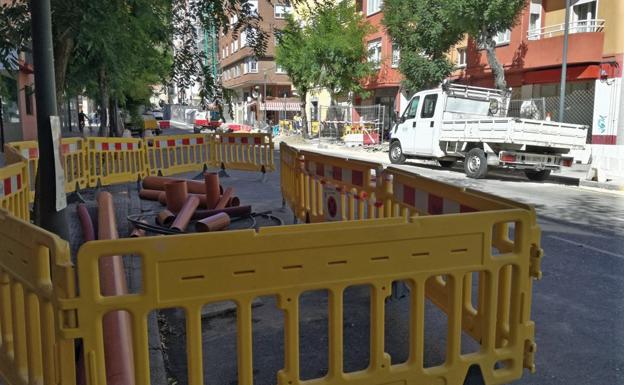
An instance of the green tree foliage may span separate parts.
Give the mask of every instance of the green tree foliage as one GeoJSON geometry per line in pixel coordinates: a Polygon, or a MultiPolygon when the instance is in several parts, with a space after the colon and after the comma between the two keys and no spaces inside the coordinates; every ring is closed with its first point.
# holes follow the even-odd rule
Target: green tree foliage
{"type": "Polygon", "coordinates": [[[526,0],[456,0],[458,1],[446,0],[449,2],[448,6],[452,13],[457,16],[455,22],[467,33],[476,40],[477,44],[485,49],[488,62],[493,71],[495,87],[503,90],[507,88],[503,67],[498,60],[496,56],[496,43],[495,38],[497,34],[513,27],[517,24],[521,11],[525,8],[528,3],[526,0]]]}
{"type": "Polygon", "coordinates": [[[313,12],[302,13],[300,20],[289,17],[286,26],[278,32],[279,42],[276,52],[276,62],[285,69],[300,94],[303,107],[306,102],[306,95],[309,90],[317,88],[325,88],[330,92],[333,102],[337,96],[343,96],[352,93],[365,93],[361,81],[374,73],[371,63],[367,63],[367,52],[364,43],[365,36],[371,31],[371,27],[356,10],[350,1],[343,0],[337,3],[327,2],[318,5],[313,12]]]}
{"type": "Polygon", "coordinates": [[[0,66],[11,73],[18,68],[18,52],[29,51],[28,47],[30,30],[30,19],[28,15],[28,6],[25,3],[14,0],[0,6],[0,66]]]}
{"type": "Polygon", "coordinates": [[[514,26],[517,22],[519,14],[526,5],[526,0],[422,0],[418,1],[404,0],[386,0],[384,6],[384,17],[383,21],[394,41],[398,43],[401,49],[401,59],[400,70],[404,74],[406,86],[411,92],[437,85],[453,71],[453,64],[449,60],[447,54],[450,49],[461,40],[464,34],[469,34],[482,47],[486,50],[488,61],[493,71],[496,88],[506,89],[504,70],[495,54],[496,44],[494,38],[498,33],[514,26]]]}

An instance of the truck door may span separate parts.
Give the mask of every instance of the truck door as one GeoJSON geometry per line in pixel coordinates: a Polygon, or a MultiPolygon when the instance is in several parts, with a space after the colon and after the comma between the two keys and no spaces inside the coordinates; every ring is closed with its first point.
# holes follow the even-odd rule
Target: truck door
{"type": "Polygon", "coordinates": [[[424,96],[421,108],[418,116],[415,122],[415,141],[414,145],[416,154],[427,155],[434,155],[434,150],[433,141],[435,130],[435,114],[438,98],[438,93],[433,93],[424,96]]]}
{"type": "Polygon", "coordinates": [[[400,140],[403,153],[411,154],[415,152],[415,148],[414,146],[415,142],[416,120],[420,97],[419,95],[413,97],[403,114],[401,121],[403,121],[399,125],[396,137],[400,140]]]}

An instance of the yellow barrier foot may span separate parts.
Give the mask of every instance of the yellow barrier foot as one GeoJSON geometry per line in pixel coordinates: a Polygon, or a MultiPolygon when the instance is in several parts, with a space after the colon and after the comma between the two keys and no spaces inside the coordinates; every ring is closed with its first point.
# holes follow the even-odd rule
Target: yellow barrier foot
{"type": "Polygon", "coordinates": [[[262,177],[261,177],[260,181],[261,183],[265,183],[269,180],[268,179],[266,172],[266,169],[264,165],[262,165],[261,168],[262,177]]]}
{"type": "Polygon", "coordinates": [[[221,168],[219,172],[218,171],[219,177],[230,177],[228,173],[226,171],[224,163],[221,163],[221,168]]]}
{"type": "Polygon", "coordinates": [[[204,164],[203,167],[202,171],[191,179],[196,180],[202,180],[204,179],[204,175],[208,170],[208,168],[206,164],[204,164]]]}

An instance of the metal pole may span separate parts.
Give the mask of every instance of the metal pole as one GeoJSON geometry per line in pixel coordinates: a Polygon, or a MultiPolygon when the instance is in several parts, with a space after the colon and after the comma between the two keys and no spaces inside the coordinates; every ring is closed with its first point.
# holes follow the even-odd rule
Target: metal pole
{"type": "Polygon", "coordinates": [[[264,73],[264,93],[263,98],[264,108],[263,119],[265,124],[266,124],[267,110],[266,97],[267,91],[266,93],[267,83],[267,70],[265,70],[264,73]]]}
{"type": "Polygon", "coordinates": [[[5,142],[4,131],[3,112],[2,98],[0,95],[0,152],[4,152],[4,146],[5,142]]]}
{"type": "Polygon", "coordinates": [[[54,151],[50,117],[58,115],[56,94],[52,36],[52,30],[50,0],[31,0],[30,5],[32,28],[32,38],[34,69],[38,143],[39,151],[39,163],[36,181],[35,214],[35,223],[43,228],[55,233],[69,242],[69,229],[67,219],[66,209],[56,211],[56,183],[54,151]]]}
{"type": "Polygon", "coordinates": [[[568,36],[569,38],[569,24],[570,12],[571,0],[566,0],[565,5],[566,8],[565,13],[564,38],[563,46],[562,67],[561,77],[560,92],[559,118],[559,122],[563,122],[565,115],[565,94],[566,90],[567,70],[568,36]]]}

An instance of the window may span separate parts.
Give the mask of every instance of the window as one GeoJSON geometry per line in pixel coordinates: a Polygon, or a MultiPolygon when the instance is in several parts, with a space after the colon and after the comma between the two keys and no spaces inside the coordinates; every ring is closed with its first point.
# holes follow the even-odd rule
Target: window
{"type": "Polygon", "coordinates": [[[226,53],[225,48],[222,48],[222,58],[225,58],[226,57],[226,53]]]}
{"type": "Polygon", "coordinates": [[[233,54],[235,52],[234,47],[234,42],[231,42],[230,45],[230,52],[233,54]]]}
{"type": "Polygon", "coordinates": [[[238,21],[238,19],[237,15],[233,15],[231,19],[230,18],[230,23],[233,27],[238,21]]]}
{"type": "Polygon", "coordinates": [[[225,51],[225,57],[229,56],[229,46],[226,46],[225,51]]]}
{"type": "Polygon", "coordinates": [[[242,30],[240,36],[240,47],[242,48],[246,46],[247,46],[247,32],[246,30],[242,30]]]}
{"type": "Polygon", "coordinates": [[[234,66],[234,69],[235,77],[239,77],[240,75],[240,64],[239,66],[238,64],[234,66]]]}
{"type": "Polygon", "coordinates": [[[467,48],[463,47],[461,48],[457,48],[457,55],[456,66],[460,68],[466,67],[467,61],[466,54],[466,49],[467,48]]]}
{"type": "Polygon", "coordinates": [[[542,0],[531,0],[530,8],[529,31],[535,31],[541,29],[541,24],[542,4],[542,0]]]}
{"type": "Polygon", "coordinates": [[[383,0],[367,0],[367,15],[370,15],[380,11],[383,4],[383,0]]]}
{"type": "Polygon", "coordinates": [[[254,12],[257,16],[258,14],[258,0],[250,0],[246,3],[249,4],[250,10],[253,15],[254,12]]]}
{"type": "Polygon", "coordinates": [[[233,53],[234,52],[238,51],[238,39],[236,39],[236,41],[235,39],[233,43],[234,49],[233,53]]]}
{"type": "Polygon", "coordinates": [[[274,9],[274,14],[275,18],[281,19],[286,17],[286,15],[291,13],[292,12],[292,8],[289,2],[284,2],[279,4],[275,4],[274,9]]]}
{"type": "Polygon", "coordinates": [[[378,39],[368,42],[368,62],[374,63],[373,64],[375,68],[379,68],[381,60],[381,50],[382,46],[381,39],[378,39]]]}
{"type": "Polygon", "coordinates": [[[502,45],[509,44],[510,42],[511,35],[511,31],[512,30],[508,29],[506,30],[498,33],[494,38],[496,42],[497,46],[502,45]]]}
{"type": "Polygon", "coordinates": [[[391,64],[393,68],[395,68],[399,67],[400,59],[400,49],[397,43],[392,43],[392,62],[391,64]]]}
{"type": "Polygon", "coordinates": [[[276,65],[276,73],[281,74],[285,74],[287,73],[286,69],[285,69],[279,65],[276,65]]]}
{"type": "Polygon", "coordinates": [[[423,102],[423,106],[421,112],[421,118],[425,119],[430,118],[434,116],[438,95],[436,94],[426,95],[423,102]]]}
{"type": "Polygon", "coordinates": [[[252,58],[247,58],[244,64],[244,68],[243,69],[244,73],[258,73],[258,61],[252,58]]]}
{"type": "Polygon", "coordinates": [[[406,119],[414,119],[416,116],[418,108],[419,102],[420,97],[418,96],[414,98],[413,98],[409,105],[406,109],[404,113],[405,120],[406,119]]]}

